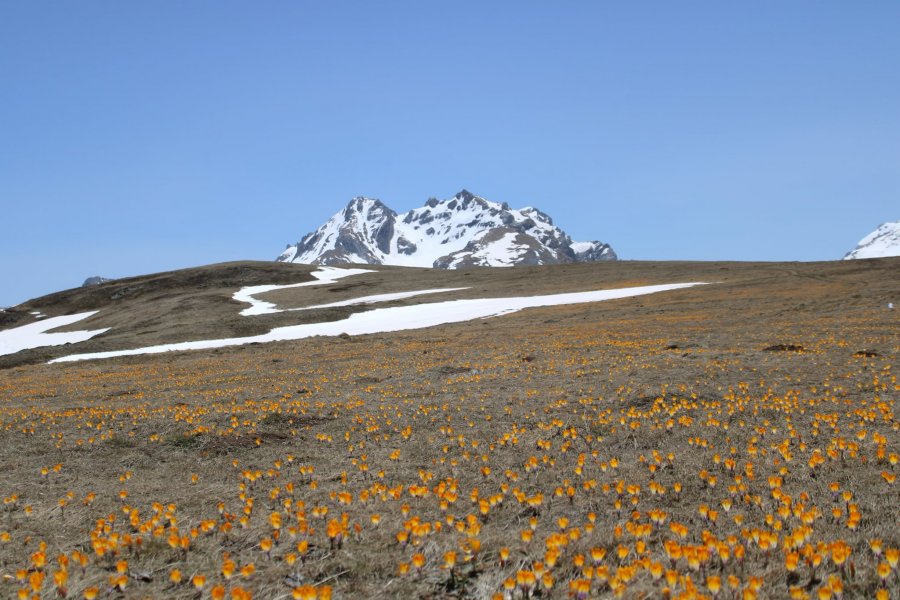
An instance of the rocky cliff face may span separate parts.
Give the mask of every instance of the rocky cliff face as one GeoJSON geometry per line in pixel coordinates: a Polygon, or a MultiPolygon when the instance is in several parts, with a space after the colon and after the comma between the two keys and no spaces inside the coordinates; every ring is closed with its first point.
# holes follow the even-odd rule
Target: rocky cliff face
{"type": "Polygon", "coordinates": [[[362,197],[356,198],[315,231],[304,236],[297,244],[291,245],[278,257],[278,261],[329,265],[345,263],[359,263],[444,268],[491,266],[535,265],[606,260],[616,260],[616,254],[609,245],[598,241],[575,242],[544,213],[534,208],[512,209],[506,204],[494,203],[464,190],[447,200],[429,199],[424,206],[398,215],[379,200],[362,197]]]}

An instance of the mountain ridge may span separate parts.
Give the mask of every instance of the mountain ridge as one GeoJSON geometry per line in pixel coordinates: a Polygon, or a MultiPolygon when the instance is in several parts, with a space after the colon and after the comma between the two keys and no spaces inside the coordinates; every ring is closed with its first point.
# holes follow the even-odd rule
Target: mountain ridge
{"type": "Polygon", "coordinates": [[[514,210],[506,203],[491,202],[464,189],[448,200],[430,198],[420,207],[399,214],[378,199],[361,196],[354,198],[320,227],[286,248],[276,261],[326,265],[353,263],[441,268],[446,269],[485,266],[537,265],[616,260],[617,256],[610,245],[599,241],[574,242],[568,234],[554,224],[550,216],[532,206],[514,210]]]}

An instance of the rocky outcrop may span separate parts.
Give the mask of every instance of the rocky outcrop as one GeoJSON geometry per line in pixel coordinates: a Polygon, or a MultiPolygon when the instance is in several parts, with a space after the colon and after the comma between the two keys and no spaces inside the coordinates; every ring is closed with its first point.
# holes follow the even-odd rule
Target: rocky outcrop
{"type": "Polygon", "coordinates": [[[86,287],[93,286],[112,281],[112,279],[99,276],[93,276],[89,277],[83,282],[82,287],[86,287]]]}

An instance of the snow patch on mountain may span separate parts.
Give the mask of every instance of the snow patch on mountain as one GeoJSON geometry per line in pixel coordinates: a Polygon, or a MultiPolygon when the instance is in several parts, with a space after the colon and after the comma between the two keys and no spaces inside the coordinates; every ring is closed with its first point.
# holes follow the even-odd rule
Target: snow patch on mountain
{"type": "Polygon", "coordinates": [[[592,291],[521,297],[462,299],[395,307],[381,308],[355,313],[344,319],[330,322],[302,324],[275,328],[268,333],[254,336],[193,341],[122,350],[68,355],[49,361],[54,363],[179,351],[196,350],[301,339],[318,336],[361,335],[421,329],[452,323],[503,316],[529,308],[568,305],[626,298],[703,285],[701,281],[592,291]]]}
{"type": "Polygon", "coordinates": [[[319,309],[364,305],[401,300],[426,295],[441,293],[447,293],[455,291],[460,291],[470,289],[467,287],[460,287],[456,288],[439,288],[372,295],[341,301],[324,304],[308,306],[296,308],[283,309],[282,312],[305,311],[319,309]]]}
{"type": "Polygon", "coordinates": [[[576,256],[579,262],[591,262],[605,260],[616,260],[617,256],[611,247],[607,244],[595,241],[589,242],[574,242],[570,245],[576,256]]]}
{"type": "Polygon", "coordinates": [[[610,245],[599,242],[573,242],[565,232],[556,226],[548,215],[533,207],[512,210],[507,203],[495,203],[463,190],[448,200],[429,199],[424,206],[399,214],[375,198],[357,197],[319,228],[303,237],[297,244],[291,245],[278,257],[277,261],[328,265],[348,263],[379,264],[420,267],[455,268],[478,266],[510,266],[522,264],[548,264],[617,259],[610,245]]]}
{"type": "Polygon", "coordinates": [[[863,238],[854,249],[844,256],[844,260],[900,256],[900,221],[884,223],[871,233],[863,238]]]}
{"type": "Polygon", "coordinates": [[[349,306],[361,304],[371,304],[411,298],[416,296],[464,290],[469,288],[443,288],[372,295],[348,300],[297,308],[282,309],[273,303],[258,299],[257,295],[279,290],[332,284],[343,278],[361,274],[374,273],[378,271],[363,269],[340,269],[332,267],[323,267],[309,274],[316,279],[310,281],[293,284],[245,286],[233,294],[232,298],[237,301],[250,304],[250,307],[243,309],[239,314],[243,316],[254,316],[266,314],[349,306]]]}
{"type": "Polygon", "coordinates": [[[243,316],[250,316],[282,312],[275,304],[254,298],[256,295],[283,289],[327,285],[335,282],[342,278],[360,274],[377,272],[372,270],[358,269],[338,269],[327,266],[310,273],[314,280],[295,284],[245,286],[233,294],[232,298],[239,302],[247,303],[252,305],[239,313],[243,316]]]}

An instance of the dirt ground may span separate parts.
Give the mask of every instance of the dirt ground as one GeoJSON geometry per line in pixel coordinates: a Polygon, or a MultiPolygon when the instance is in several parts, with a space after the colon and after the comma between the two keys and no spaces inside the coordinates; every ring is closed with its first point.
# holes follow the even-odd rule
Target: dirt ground
{"type": "MultiPolygon", "coordinates": [[[[240,318],[231,294],[242,286],[308,280],[309,267],[268,263],[231,263],[63,292],[23,304],[1,327],[27,322],[32,309],[52,315],[100,309],[73,329],[114,328],[73,348],[42,348],[0,359],[0,597],[139,598],[443,597],[478,598],[574,597],[872,598],[878,593],[900,600],[900,487],[900,422],[896,415],[900,311],[886,308],[900,299],[900,259],[822,263],[606,263],[453,272],[383,267],[328,287],[296,288],[261,297],[285,307],[332,302],[369,294],[437,287],[470,287],[440,298],[524,295],[703,280],[710,285],[615,301],[529,310],[503,317],[393,334],[313,339],[194,352],[45,365],[52,357],[193,339],[262,333],[271,327],[346,315],[349,308],[240,318]]],[[[391,304],[435,301],[434,295],[391,304]]]]}

